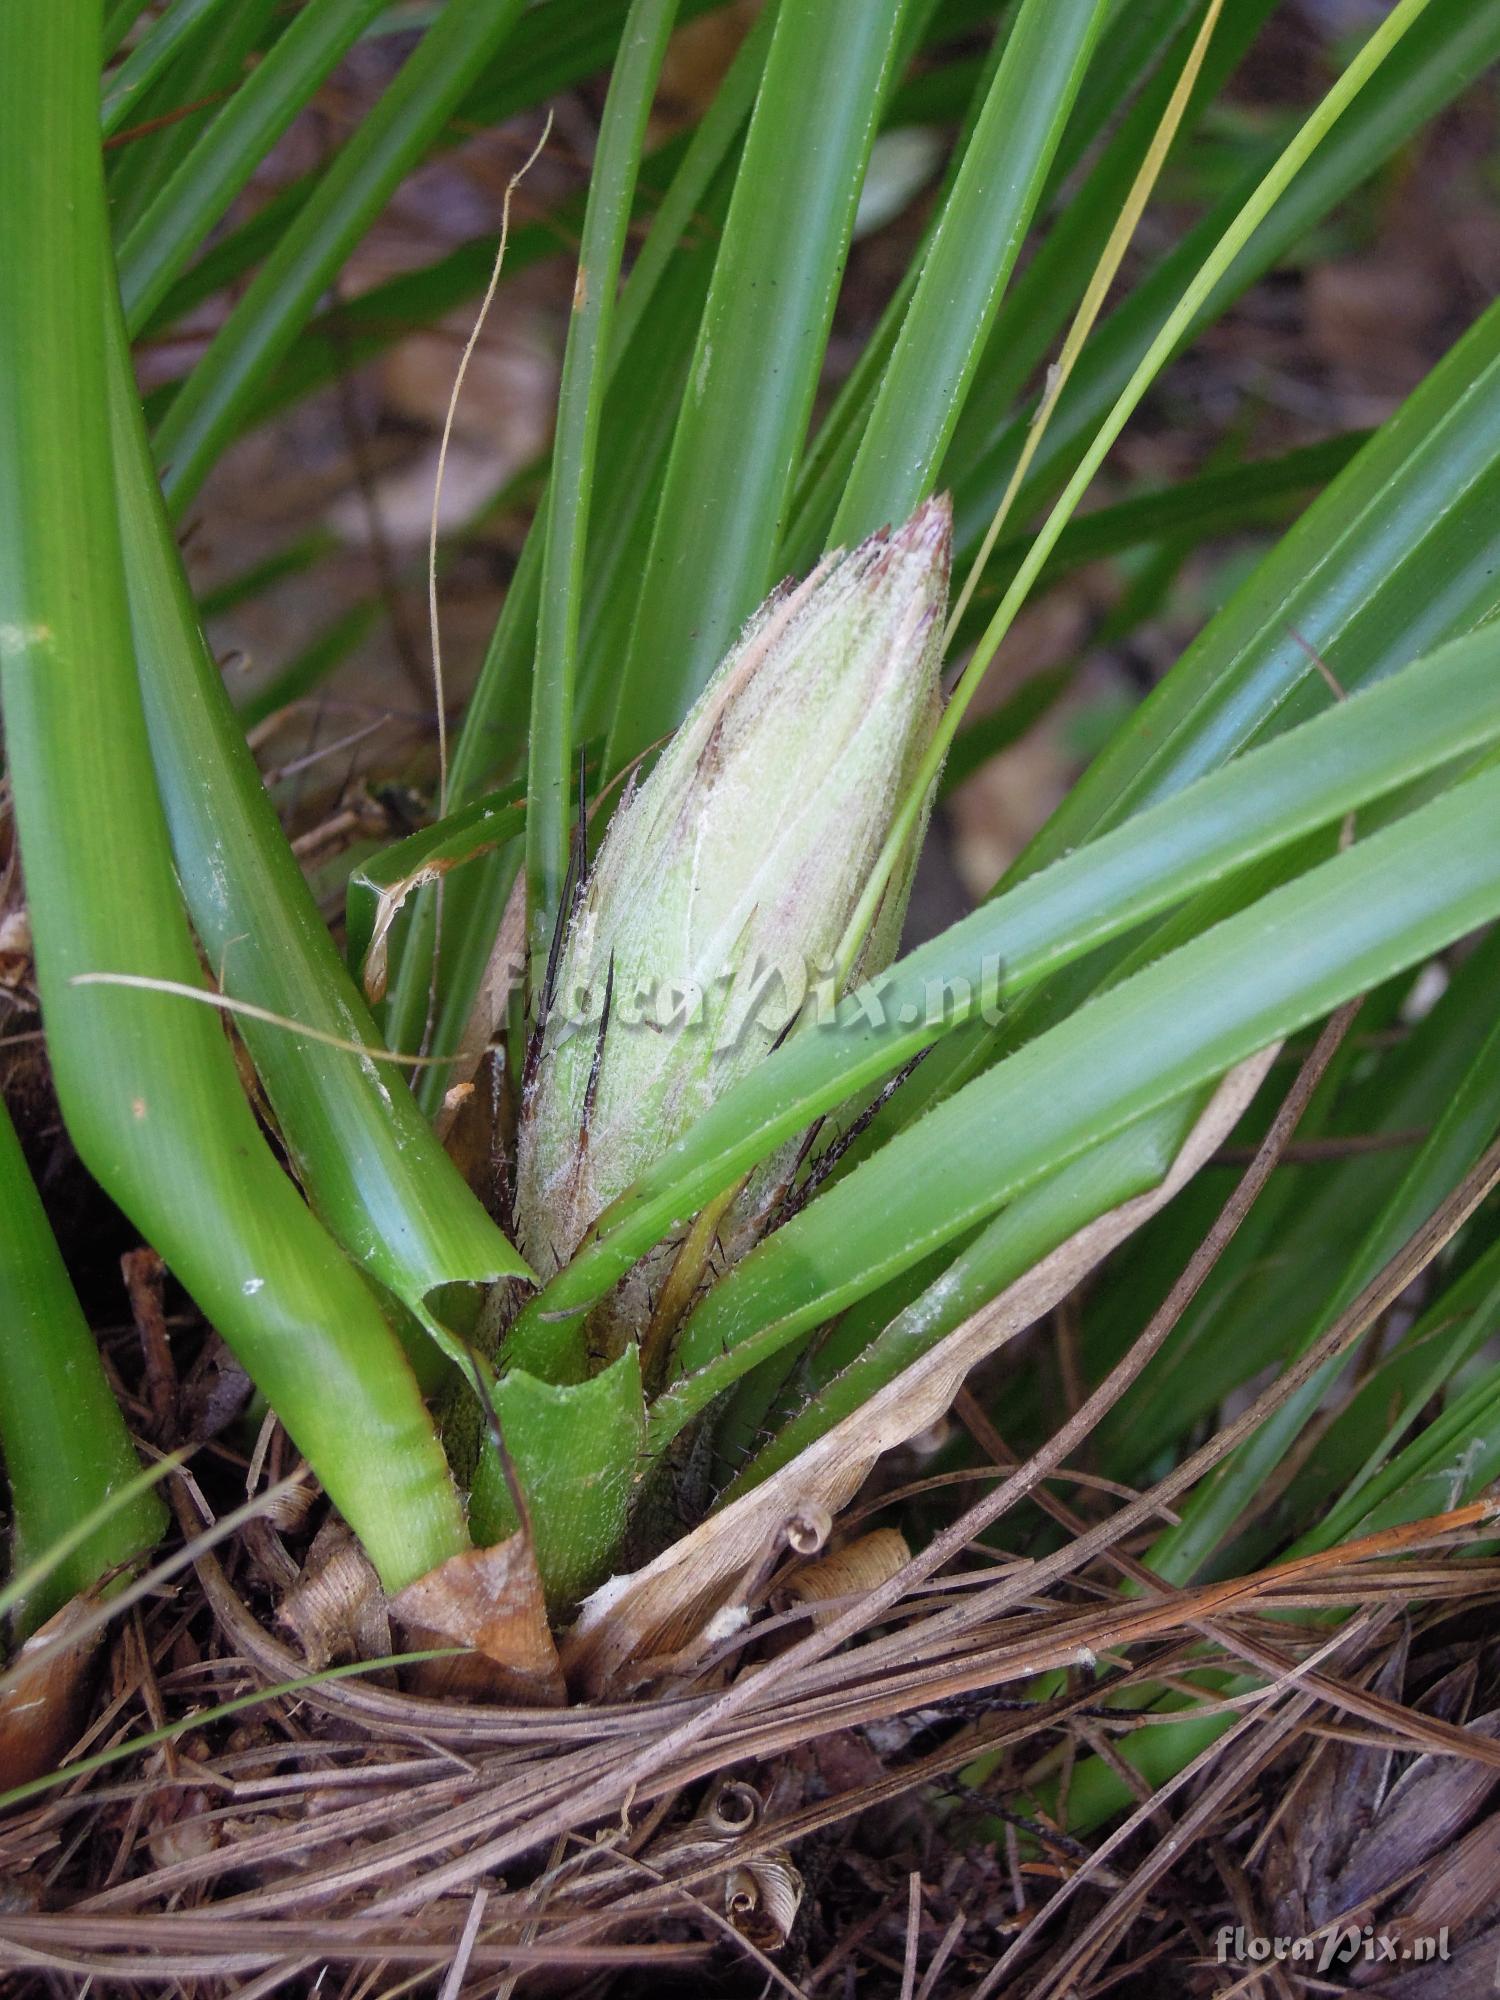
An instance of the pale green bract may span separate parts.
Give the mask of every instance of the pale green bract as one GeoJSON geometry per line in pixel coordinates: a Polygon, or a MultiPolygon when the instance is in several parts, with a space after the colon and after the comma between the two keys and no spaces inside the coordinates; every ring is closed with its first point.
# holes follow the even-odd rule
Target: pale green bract
{"type": "MultiPolygon", "coordinates": [[[[831,1006],[832,959],[935,723],[951,549],[951,511],[946,497],[928,501],[902,526],[827,557],[804,582],[780,586],[755,613],[646,780],[618,808],[568,920],[519,1128],[517,1234],[536,1270],[548,1274],[567,1260],[596,1216],[728,1087],[763,1058],[795,1018],[808,1031],[831,1006]]],[[[873,972],[893,957],[907,894],[904,874],[883,901],[858,971],[873,972]]]]}

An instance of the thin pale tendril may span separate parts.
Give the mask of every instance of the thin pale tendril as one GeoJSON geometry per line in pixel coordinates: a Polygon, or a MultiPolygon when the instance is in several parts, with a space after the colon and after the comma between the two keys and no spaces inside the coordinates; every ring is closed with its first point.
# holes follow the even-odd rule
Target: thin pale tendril
{"type": "Polygon", "coordinates": [[[456,1061],[456,1057],[431,1057],[402,1053],[343,1037],[277,1013],[256,1004],[184,982],[144,975],[107,972],[88,972],[72,975],[69,985],[105,985],[157,992],[183,998],[287,1031],[312,1042],[377,1062],[433,1067],[456,1061]]]}
{"type": "Polygon", "coordinates": [[[437,589],[437,550],[440,504],[452,428],[469,363],[482,332],[498,287],[507,249],[512,198],[517,187],[534,164],[550,137],[554,114],[549,110],[544,128],[529,156],[511,177],[504,193],[499,241],[488,285],[457,369],[441,435],[430,520],[428,554],[428,606],[434,692],[436,705],[439,765],[438,818],[447,810],[448,764],[447,731],[437,589]]]}

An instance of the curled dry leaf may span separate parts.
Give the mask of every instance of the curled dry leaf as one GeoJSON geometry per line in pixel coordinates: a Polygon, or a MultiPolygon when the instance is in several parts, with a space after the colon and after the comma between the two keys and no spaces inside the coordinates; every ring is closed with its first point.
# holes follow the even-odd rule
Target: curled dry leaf
{"type": "Polygon", "coordinates": [[[619,1691],[650,1677],[650,1662],[670,1657],[679,1668],[705,1653],[725,1627],[725,1613],[745,1604],[766,1579],[768,1556],[782,1546],[787,1523],[818,1505],[836,1515],[856,1493],[878,1459],[942,1418],[973,1368],[1052,1309],[1107,1255],[1172,1199],[1230,1133],[1257,1091],[1277,1051],[1272,1047],[1240,1065],[1223,1079],[1160,1185],[1101,1216],[1070,1238],[796,1459],[629,1577],[612,1579],[586,1601],[562,1652],[569,1683],[593,1695],[619,1691]]]}
{"type": "Polygon", "coordinates": [[[786,1943],[802,1900],[803,1884],[799,1873],[786,1854],[763,1855],[729,1870],[724,1881],[724,1911],[735,1928],[752,1943],[764,1950],[776,1950],[786,1943]]]}
{"type": "Polygon", "coordinates": [[[718,1901],[735,1929],[760,1949],[775,1950],[786,1943],[803,1895],[803,1882],[787,1854],[779,1852],[741,1856],[740,1849],[763,1815],[764,1802],[760,1793],[748,1783],[731,1780],[720,1785],[681,1834],[657,1849],[656,1863],[686,1878],[707,1900],[718,1901]],[[713,1871],[712,1864],[722,1857],[723,1870],[713,1871]]]}
{"type": "Polygon", "coordinates": [[[833,1526],[832,1518],[827,1509],[820,1504],[814,1504],[792,1516],[785,1525],[784,1534],[789,1547],[800,1556],[809,1557],[825,1547],[831,1535],[833,1526]]]}
{"type": "Polygon", "coordinates": [[[463,1552],[407,1586],[391,1602],[391,1610],[414,1648],[460,1645],[472,1649],[472,1658],[430,1662],[419,1678],[422,1693],[459,1693],[529,1706],[560,1707],[567,1700],[556,1647],[551,1634],[540,1577],[528,1537],[519,1532],[496,1546],[463,1552]]]}
{"type": "Polygon", "coordinates": [[[712,1872],[712,1864],[721,1860],[726,1874],[737,1844],[757,1827],[763,1812],[763,1799],[754,1787],[733,1780],[717,1788],[689,1822],[655,1848],[654,1861],[661,1870],[696,1877],[712,1872]]]}
{"type": "Polygon", "coordinates": [[[386,849],[351,871],[347,890],[350,946],[359,961],[364,994],[372,1004],[384,997],[388,981],[390,936],[395,921],[414,891],[440,883],[450,872],[494,851],[518,831],[518,812],[505,794],[497,798],[487,798],[386,849]]]}
{"type": "Polygon", "coordinates": [[[53,1770],[74,1739],[103,1631],[96,1626],[75,1643],[68,1636],[92,1617],[97,1607],[91,1598],[77,1597],[61,1608],[23,1646],[0,1680],[0,1790],[7,1790],[53,1770]]]}
{"type": "Polygon", "coordinates": [[[342,1521],[331,1520],[318,1532],[298,1581],[285,1595],[278,1612],[278,1621],[296,1637],[311,1666],[318,1671],[334,1660],[380,1658],[391,1651],[388,1605],[377,1574],[358,1542],[342,1521]]]}
{"type": "Polygon", "coordinates": [[[15,987],[30,977],[32,965],[32,938],[28,911],[22,906],[0,912],[0,985],[15,987]]]}
{"type": "Polygon", "coordinates": [[[818,1561],[796,1569],[778,1594],[780,1609],[800,1604],[828,1604],[829,1610],[812,1612],[814,1624],[823,1623],[847,1600],[868,1593],[894,1576],[910,1559],[910,1550],[904,1537],[897,1529],[883,1528],[868,1533],[818,1561]]]}
{"type": "Polygon", "coordinates": [[[716,1832],[728,1837],[745,1834],[757,1825],[763,1812],[764,1802],[760,1794],[753,1786],[741,1781],[730,1780],[721,1785],[711,1799],[703,1815],[705,1822],[716,1832]]]}
{"type": "Polygon", "coordinates": [[[445,862],[428,862],[410,872],[393,884],[384,885],[378,892],[376,916],[361,970],[362,986],[366,998],[372,1005],[384,998],[388,984],[390,932],[406,901],[417,889],[435,884],[448,872],[452,864],[445,862]]]}
{"type": "Polygon", "coordinates": [[[310,1475],[298,1483],[281,1482],[265,1492],[262,1502],[263,1512],[259,1518],[281,1535],[295,1535],[304,1529],[314,1508],[319,1502],[319,1491],[310,1475]]]}

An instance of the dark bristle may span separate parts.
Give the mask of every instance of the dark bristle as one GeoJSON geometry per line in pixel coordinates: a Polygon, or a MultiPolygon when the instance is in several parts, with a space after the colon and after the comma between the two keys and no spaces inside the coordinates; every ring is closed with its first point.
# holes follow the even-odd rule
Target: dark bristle
{"type": "Polygon", "coordinates": [[[892,1077],[868,1106],[813,1165],[803,1183],[789,1191],[778,1217],[778,1225],[788,1220],[806,1204],[931,1051],[927,1048],[920,1051],[892,1077]]]}
{"type": "Polygon", "coordinates": [[[573,884],[572,899],[568,906],[570,919],[588,880],[587,840],[588,808],[586,762],[584,756],[580,754],[578,765],[576,814],[570,861],[570,877],[573,884]]]}
{"type": "Polygon", "coordinates": [[[528,1040],[522,1071],[521,1088],[523,1104],[534,1086],[541,1058],[547,1024],[555,1001],[558,976],[564,944],[584,892],[587,874],[587,808],[585,762],[580,755],[578,777],[578,808],[566,873],[551,936],[546,967],[537,1000],[536,1018],[528,1040]]]}
{"type": "Polygon", "coordinates": [[[608,964],[605,989],[594,1053],[584,1097],[578,1142],[580,1153],[587,1151],[589,1133],[594,1112],[603,1059],[605,1043],[612,1007],[615,972],[615,958],[612,952],[608,964]]]}

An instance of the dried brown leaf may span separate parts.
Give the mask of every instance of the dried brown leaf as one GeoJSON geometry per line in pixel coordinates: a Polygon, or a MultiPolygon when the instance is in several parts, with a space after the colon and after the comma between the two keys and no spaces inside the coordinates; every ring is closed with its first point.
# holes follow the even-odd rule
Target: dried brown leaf
{"type": "Polygon", "coordinates": [[[446,1077],[447,1090],[444,1105],[435,1122],[439,1137],[444,1140],[464,1100],[460,1086],[473,1080],[484,1054],[504,1021],[510,994],[518,983],[525,964],[525,873],[518,875],[507,902],[479,987],[446,1077]]]}
{"type": "MultiPolygon", "coordinates": [[[[1368,1832],[1384,1797],[1393,1754],[1390,1748],[1358,1743],[1327,1742],[1322,1745],[1304,1785],[1300,1788],[1297,1808],[1282,1831],[1293,1898],[1279,1907],[1284,1925],[1295,1931],[1319,1925],[1347,1906],[1347,1899],[1339,1879],[1351,1852],[1368,1832]]],[[[1369,1687],[1375,1695],[1393,1700],[1400,1697],[1407,1669],[1408,1643],[1405,1636],[1384,1658],[1369,1687]]]]}
{"type": "Polygon", "coordinates": [[[775,1854],[759,1857],[731,1869],[724,1878],[724,1910],[737,1931],[763,1949],[773,1950],[785,1945],[802,1900],[803,1886],[801,1875],[786,1855],[775,1854]]]}
{"type": "MultiPolygon", "coordinates": [[[[429,1663],[445,1690],[457,1686],[472,1694],[532,1706],[561,1707],[566,1699],[558,1657],[549,1625],[541,1581],[528,1537],[519,1533],[490,1548],[462,1552],[399,1592],[390,1607],[415,1647],[461,1645],[472,1649],[478,1660],[429,1663]]],[[[422,1679],[423,1692],[434,1693],[431,1670],[422,1679]]]]}
{"type": "Polygon", "coordinates": [[[283,1598],[277,1620],[295,1635],[311,1666],[318,1670],[338,1659],[379,1658],[391,1652],[388,1603],[372,1564],[348,1528],[339,1520],[330,1520],[316,1535],[299,1579],[283,1598]]]}
{"type": "MultiPolygon", "coordinates": [[[[1500,1903],[1500,1817],[1497,1813],[1480,1822],[1449,1852],[1439,1859],[1407,1899],[1399,1915],[1382,1923],[1379,1930],[1396,1941],[1398,1952],[1420,1939],[1459,1931],[1477,1921],[1487,1927],[1500,1903]]],[[[1355,1984],[1373,1984],[1382,1977],[1377,1963],[1355,1970],[1355,1984]]]]}
{"type": "MultiPolygon", "coordinates": [[[[1445,1849],[1459,1834],[1500,1779],[1500,1772],[1490,1765],[1449,1755],[1428,1754],[1417,1759],[1400,1777],[1371,1829],[1355,1845],[1343,1871],[1335,1882],[1327,1914],[1358,1905],[1379,1894],[1428,1857],[1445,1849]]],[[[1490,1738],[1500,1736],[1500,1711],[1494,1711],[1465,1725],[1470,1732],[1490,1738]]]]}
{"type": "Polygon", "coordinates": [[[95,1601],[78,1596],[60,1609],[26,1641],[0,1682],[0,1792],[52,1771],[74,1738],[103,1631],[93,1620],[95,1601]],[[90,1627],[74,1642],[69,1635],[86,1623],[90,1627]]]}
{"type": "MultiPolygon", "coordinates": [[[[899,1530],[884,1527],[856,1539],[817,1562],[804,1565],[792,1573],[778,1595],[787,1607],[800,1603],[811,1604],[842,1601],[863,1594],[888,1580],[910,1560],[910,1548],[899,1530]]],[[[825,1612],[813,1612],[814,1624],[829,1615],[825,1612]]]]}

